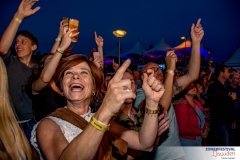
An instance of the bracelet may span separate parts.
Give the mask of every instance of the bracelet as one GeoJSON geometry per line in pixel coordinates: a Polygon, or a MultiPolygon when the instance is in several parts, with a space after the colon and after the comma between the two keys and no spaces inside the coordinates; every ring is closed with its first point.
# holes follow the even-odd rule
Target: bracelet
{"type": "Polygon", "coordinates": [[[172,74],[170,75],[174,76],[174,71],[169,69],[167,69],[166,72],[167,73],[172,74]]]}
{"type": "Polygon", "coordinates": [[[96,118],[92,117],[90,121],[90,124],[95,128],[98,130],[105,132],[109,129],[110,125],[110,124],[107,125],[97,120],[96,118]]]}
{"type": "Polygon", "coordinates": [[[62,54],[64,53],[64,51],[60,49],[62,48],[58,47],[56,51],[62,54]]]}
{"type": "Polygon", "coordinates": [[[153,110],[146,108],[145,109],[145,113],[149,114],[147,115],[152,114],[158,114],[159,112],[159,107],[157,110],[153,110]]]}
{"type": "Polygon", "coordinates": [[[61,38],[56,38],[55,40],[56,42],[60,42],[61,40],[61,38]]]}
{"type": "Polygon", "coordinates": [[[22,20],[16,17],[13,17],[13,20],[20,23],[22,22],[22,20]]]}

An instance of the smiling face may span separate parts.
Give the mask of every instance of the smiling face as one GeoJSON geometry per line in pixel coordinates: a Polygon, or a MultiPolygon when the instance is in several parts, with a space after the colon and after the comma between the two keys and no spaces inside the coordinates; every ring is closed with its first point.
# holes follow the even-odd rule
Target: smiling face
{"type": "Polygon", "coordinates": [[[15,42],[15,49],[18,57],[22,58],[26,57],[30,57],[35,50],[36,50],[37,46],[38,45],[33,45],[31,40],[28,38],[22,35],[18,35],[15,42]]]}
{"type": "Polygon", "coordinates": [[[63,77],[62,82],[61,84],[64,95],[67,99],[67,100],[72,102],[75,101],[89,100],[90,101],[93,90],[93,77],[89,66],[86,62],[82,62],[70,68],[65,71],[63,77]]]}

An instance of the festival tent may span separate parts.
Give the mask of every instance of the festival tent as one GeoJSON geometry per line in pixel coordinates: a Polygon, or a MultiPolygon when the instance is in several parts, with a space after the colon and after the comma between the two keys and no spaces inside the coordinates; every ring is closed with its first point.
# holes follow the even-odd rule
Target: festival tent
{"type": "Polygon", "coordinates": [[[155,56],[160,56],[165,55],[166,51],[170,50],[171,49],[170,45],[168,45],[163,37],[164,36],[162,36],[159,42],[155,45],[154,46],[154,47],[149,50],[144,52],[144,56],[152,56],[150,55],[155,56]]]}
{"type": "MultiPolygon", "coordinates": [[[[116,47],[108,53],[105,55],[104,56],[104,62],[105,64],[109,64],[112,63],[112,59],[116,60],[114,61],[117,62],[118,58],[118,56],[119,48],[117,44],[116,47]]],[[[120,45],[120,55],[124,53],[126,52],[121,48],[121,47],[120,45]]]]}
{"type": "Polygon", "coordinates": [[[240,67],[240,46],[239,46],[236,51],[232,54],[233,55],[229,57],[229,58],[224,64],[228,66],[229,67],[240,67]]]}
{"type": "Polygon", "coordinates": [[[146,51],[146,48],[143,47],[139,40],[140,39],[138,39],[134,46],[129,50],[127,52],[123,53],[123,55],[132,54],[142,55],[142,53],[146,51]]]}
{"type": "MultiPolygon", "coordinates": [[[[105,55],[103,56],[106,57],[118,57],[119,48],[117,44],[115,48],[105,55]]],[[[121,47],[120,45],[120,55],[124,53],[126,52],[121,48],[121,47]]]]}
{"type": "MultiPolygon", "coordinates": [[[[174,47],[175,53],[179,56],[177,57],[181,57],[186,51],[186,55],[189,59],[189,56],[191,52],[191,42],[188,38],[186,41],[186,45],[185,42],[185,41],[178,45],[179,46],[174,47]]],[[[200,48],[200,52],[201,56],[205,59],[203,60],[209,60],[211,55],[211,51],[208,47],[204,46],[201,44],[200,48]]]]}

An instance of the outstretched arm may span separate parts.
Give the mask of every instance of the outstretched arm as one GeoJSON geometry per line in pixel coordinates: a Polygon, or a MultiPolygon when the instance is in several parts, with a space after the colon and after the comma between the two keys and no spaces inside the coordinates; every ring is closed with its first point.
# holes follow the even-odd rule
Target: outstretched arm
{"type": "MultiPolygon", "coordinates": [[[[55,72],[59,62],[62,56],[62,53],[58,52],[60,51],[55,51],[55,54],[53,56],[46,65],[47,66],[44,66],[43,70],[40,76],[37,80],[33,82],[32,87],[32,94],[37,94],[44,88],[45,88],[48,83],[49,83],[53,76],[55,72]]],[[[69,36],[72,31],[76,29],[71,29],[73,30],[69,30],[63,37],[63,39],[59,47],[62,51],[63,52],[71,43],[71,37],[75,36],[79,34],[79,32],[71,35],[72,36],[69,36]]]]}
{"type": "Polygon", "coordinates": [[[95,41],[97,46],[98,46],[98,51],[100,54],[100,59],[99,59],[101,63],[102,68],[104,65],[103,50],[103,38],[101,36],[97,36],[97,34],[98,33],[94,32],[95,41]]]}
{"type": "Polygon", "coordinates": [[[174,72],[176,68],[177,56],[174,52],[175,51],[171,51],[167,52],[165,60],[166,62],[166,71],[164,83],[165,91],[163,96],[160,101],[160,106],[161,106],[163,110],[167,112],[171,103],[172,99],[172,95],[173,95],[172,91],[173,85],[174,72]]]}
{"type": "MultiPolygon", "coordinates": [[[[106,95],[105,96],[102,105],[94,116],[97,120],[105,124],[109,124],[110,119],[120,110],[121,106],[125,100],[125,99],[130,98],[135,98],[135,94],[132,92],[127,92],[123,89],[126,88],[124,87],[131,88],[131,81],[129,80],[122,80],[122,77],[124,73],[129,66],[130,64],[130,60],[126,60],[116,73],[109,83],[106,95]]],[[[99,130],[94,127],[89,123],[84,129],[82,133],[75,138],[62,152],[60,159],[92,159],[95,155],[102,139],[104,134],[104,132],[99,130]],[[75,152],[72,151],[74,150],[75,152]]],[[[111,128],[113,126],[110,126],[110,130],[111,128]]]]}
{"type": "Polygon", "coordinates": [[[63,19],[60,23],[59,32],[57,38],[56,37],[55,42],[50,52],[51,53],[55,53],[57,49],[58,48],[63,36],[65,33],[64,34],[64,29],[67,25],[68,27],[68,23],[62,23],[64,22],[63,19]]]}
{"type": "Polygon", "coordinates": [[[6,55],[11,46],[17,31],[20,25],[20,24],[23,20],[25,18],[32,15],[37,12],[40,8],[41,7],[37,7],[33,9],[32,10],[32,6],[39,0],[30,0],[28,1],[22,0],[18,8],[18,9],[10,23],[4,32],[0,40],[0,56],[2,56],[6,55]]]}
{"type": "Polygon", "coordinates": [[[138,132],[131,130],[124,129],[124,128],[112,122],[112,128],[110,128],[110,132],[111,132],[117,136],[119,136],[123,139],[128,142],[130,148],[138,150],[147,151],[151,151],[153,148],[154,143],[157,135],[158,127],[158,110],[159,112],[158,105],[159,101],[162,96],[164,92],[164,87],[159,80],[158,80],[153,76],[155,72],[151,69],[150,69],[146,71],[148,72],[143,74],[143,85],[142,85],[144,93],[146,96],[146,107],[145,105],[146,112],[144,116],[144,120],[141,128],[139,132],[138,132]],[[150,74],[149,76],[147,75],[150,74]]]}
{"type": "Polygon", "coordinates": [[[190,34],[191,34],[192,46],[191,55],[189,63],[189,68],[188,73],[182,76],[181,76],[174,81],[173,94],[175,95],[179,93],[184,89],[192,82],[198,78],[200,69],[200,44],[203,37],[204,33],[203,29],[200,23],[201,19],[198,19],[197,23],[196,24],[192,24],[190,34]]]}

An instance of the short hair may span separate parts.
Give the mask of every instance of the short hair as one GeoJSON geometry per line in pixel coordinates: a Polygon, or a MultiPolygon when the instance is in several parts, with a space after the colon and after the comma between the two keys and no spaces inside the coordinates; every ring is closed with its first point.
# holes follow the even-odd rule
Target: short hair
{"type": "Polygon", "coordinates": [[[16,36],[21,35],[30,39],[32,43],[32,45],[37,45],[38,48],[38,41],[36,37],[30,32],[26,30],[20,30],[22,31],[18,31],[16,35],[16,36]]]}
{"type": "Polygon", "coordinates": [[[53,76],[53,80],[55,80],[56,85],[62,90],[60,83],[61,83],[64,75],[64,72],[72,67],[77,65],[83,62],[86,62],[89,66],[92,74],[94,91],[96,92],[95,97],[100,91],[103,84],[103,74],[99,69],[94,63],[95,62],[90,61],[85,55],[81,54],[77,54],[69,56],[59,63],[58,67],[57,67],[55,75],[53,76]]]}
{"type": "Polygon", "coordinates": [[[215,73],[214,73],[216,77],[218,77],[220,73],[221,72],[219,71],[224,72],[225,68],[229,68],[225,65],[217,65],[215,68],[215,73]]]}

